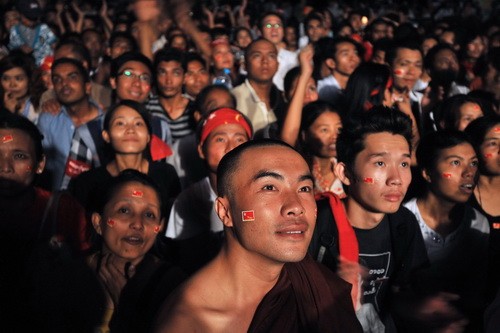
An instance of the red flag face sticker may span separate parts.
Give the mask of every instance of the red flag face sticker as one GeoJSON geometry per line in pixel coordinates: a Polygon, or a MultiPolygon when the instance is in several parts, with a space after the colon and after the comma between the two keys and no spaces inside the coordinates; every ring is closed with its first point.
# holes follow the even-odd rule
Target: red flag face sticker
{"type": "Polygon", "coordinates": [[[500,127],[495,127],[494,130],[495,133],[500,133],[500,127]]]}
{"type": "Polygon", "coordinates": [[[450,173],[444,173],[442,174],[443,178],[447,179],[451,179],[452,178],[452,174],[450,173]]]}
{"type": "Polygon", "coordinates": [[[365,177],[364,179],[363,177],[363,182],[369,184],[374,184],[375,181],[374,180],[372,177],[365,177]]]}
{"type": "Polygon", "coordinates": [[[13,136],[11,135],[4,135],[6,136],[2,136],[2,143],[8,143],[13,141],[13,136]]]}
{"type": "Polygon", "coordinates": [[[111,227],[114,227],[116,223],[113,219],[108,219],[107,221],[107,225],[111,227]]]}
{"type": "Polygon", "coordinates": [[[492,224],[493,229],[500,229],[500,223],[498,222],[496,222],[492,224]]]}
{"type": "Polygon", "coordinates": [[[247,222],[256,220],[255,219],[254,210],[249,210],[247,211],[242,211],[242,221],[247,222]]]}
{"type": "Polygon", "coordinates": [[[403,76],[405,75],[405,71],[401,69],[397,69],[393,71],[394,76],[399,77],[403,76]]]}
{"type": "Polygon", "coordinates": [[[486,158],[492,158],[493,156],[493,154],[491,153],[487,153],[483,156],[486,158]]]}
{"type": "Polygon", "coordinates": [[[160,226],[155,226],[154,229],[154,231],[156,234],[159,233],[159,232],[161,228],[160,226]]]}
{"type": "Polygon", "coordinates": [[[143,192],[139,190],[135,190],[132,192],[132,196],[135,197],[137,197],[142,198],[143,196],[143,192]]]}

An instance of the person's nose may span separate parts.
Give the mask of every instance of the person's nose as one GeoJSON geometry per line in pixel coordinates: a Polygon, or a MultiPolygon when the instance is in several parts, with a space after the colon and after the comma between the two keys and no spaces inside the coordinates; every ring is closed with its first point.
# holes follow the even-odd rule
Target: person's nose
{"type": "Polygon", "coordinates": [[[284,194],[284,200],[282,208],[282,212],[284,216],[289,217],[298,217],[304,214],[305,214],[305,209],[300,198],[299,199],[299,194],[295,192],[290,190],[291,191],[286,191],[284,194]]]}
{"type": "Polygon", "coordinates": [[[132,220],[130,224],[130,228],[136,230],[143,230],[144,228],[144,224],[142,218],[142,216],[136,215],[132,217],[132,220]]]}
{"type": "Polygon", "coordinates": [[[388,185],[393,186],[398,186],[402,185],[402,183],[401,170],[397,167],[399,166],[390,166],[388,172],[388,177],[387,179],[388,185]]]}
{"type": "Polygon", "coordinates": [[[11,159],[0,157],[0,173],[4,174],[5,173],[10,173],[14,170],[11,159]]]}

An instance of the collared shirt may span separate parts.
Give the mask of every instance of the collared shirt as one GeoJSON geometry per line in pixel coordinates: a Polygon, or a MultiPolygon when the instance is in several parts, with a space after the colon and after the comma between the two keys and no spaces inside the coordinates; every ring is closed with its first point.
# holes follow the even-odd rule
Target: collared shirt
{"type": "MultiPolygon", "coordinates": [[[[470,233],[478,232],[482,234],[485,242],[487,243],[489,232],[489,225],[486,218],[474,208],[467,206],[462,220],[457,229],[452,232],[448,235],[444,237],[429,227],[425,222],[419,210],[417,203],[417,199],[414,198],[403,205],[407,208],[416,216],[424,241],[430,262],[432,263],[447,257],[452,252],[455,247],[460,245],[464,238],[470,233]]],[[[476,244],[480,247],[485,244],[476,244]]]]}
{"type": "Polygon", "coordinates": [[[273,77],[273,82],[280,91],[284,91],[284,78],[289,70],[294,67],[299,65],[297,53],[281,48],[278,52],[278,57],[277,55],[279,65],[277,71],[273,77]]]}
{"type": "Polygon", "coordinates": [[[257,94],[247,78],[244,83],[233,89],[232,92],[236,98],[237,102],[237,110],[246,115],[251,121],[254,131],[256,132],[276,121],[277,119],[273,109],[268,109],[266,103],[260,100],[257,94]]]}
{"type": "Polygon", "coordinates": [[[317,87],[318,93],[320,99],[336,105],[343,96],[343,91],[340,86],[340,85],[336,79],[333,75],[330,75],[318,81],[317,87]]]}
{"type": "MultiPolygon", "coordinates": [[[[42,113],[39,118],[38,123],[39,128],[44,137],[42,142],[46,157],[46,168],[51,174],[52,186],[52,190],[59,190],[61,187],[66,164],[68,159],[74,134],[77,127],[73,123],[67,109],[63,106],[57,115],[53,115],[49,113],[42,113]]],[[[95,102],[91,101],[91,104],[98,109],[98,114],[100,115],[104,112],[97,106],[95,102]]]]}
{"type": "Polygon", "coordinates": [[[194,110],[194,102],[190,100],[187,105],[182,115],[176,119],[170,118],[161,103],[158,96],[152,96],[146,103],[146,108],[150,111],[152,116],[156,116],[164,119],[168,124],[170,128],[173,141],[177,140],[194,133],[195,129],[193,114],[194,110]]]}

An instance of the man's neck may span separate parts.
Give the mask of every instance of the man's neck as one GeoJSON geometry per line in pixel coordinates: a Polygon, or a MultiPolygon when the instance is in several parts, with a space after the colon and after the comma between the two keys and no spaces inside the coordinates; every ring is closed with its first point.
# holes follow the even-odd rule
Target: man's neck
{"type": "Polygon", "coordinates": [[[345,205],[347,217],[351,225],[359,229],[372,229],[376,227],[383,219],[386,213],[371,212],[367,210],[359,203],[351,197],[349,196],[345,202],[345,205]]]}
{"type": "Polygon", "coordinates": [[[417,204],[420,214],[426,225],[443,236],[446,236],[455,230],[460,220],[453,216],[453,210],[458,207],[456,203],[441,199],[429,190],[424,197],[417,199],[417,204]]]}
{"type": "Polygon", "coordinates": [[[272,81],[266,82],[264,83],[255,81],[251,79],[248,80],[250,84],[261,101],[265,102],[269,107],[270,103],[270,94],[272,86],[272,81]]]}
{"type": "Polygon", "coordinates": [[[67,112],[75,126],[77,127],[93,119],[97,116],[97,108],[90,103],[88,98],[85,98],[80,101],[71,105],[65,105],[67,112]]]}
{"type": "Polygon", "coordinates": [[[170,117],[171,119],[176,119],[182,115],[185,109],[184,107],[187,102],[187,98],[183,97],[181,92],[174,96],[170,97],[159,96],[159,101],[162,106],[170,117]]]}
{"type": "Polygon", "coordinates": [[[344,75],[339,72],[334,70],[332,74],[339,84],[340,88],[344,90],[346,87],[349,76],[344,75]]]}

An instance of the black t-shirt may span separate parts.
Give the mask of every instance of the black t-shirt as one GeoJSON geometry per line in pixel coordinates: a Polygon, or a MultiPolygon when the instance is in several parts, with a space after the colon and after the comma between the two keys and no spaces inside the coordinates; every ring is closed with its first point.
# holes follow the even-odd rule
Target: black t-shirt
{"type": "Polygon", "coordinates": [[[387,291],[389,279],[392,273],[394,264],[393,263],[392,248],[388,218],[384,217],[382,221],[373,229],[362,229],[354,228],[359,246],[359,263],[363,266],[367,268],[367,276],[362,283],[362,303],[372,303],[379,313],[383,308],[382,302],[385,298],[387,291]]]}

